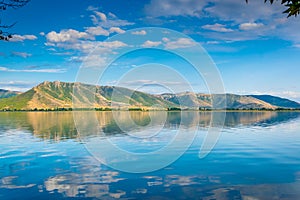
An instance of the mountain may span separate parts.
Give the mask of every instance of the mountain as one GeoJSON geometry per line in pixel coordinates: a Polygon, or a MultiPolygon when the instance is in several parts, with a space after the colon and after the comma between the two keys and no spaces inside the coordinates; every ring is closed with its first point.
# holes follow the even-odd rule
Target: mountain
{"type": "Polygon", "coordinates": [[[1,89],[0,90],[0,99],[5,98],[7,98],[15,96],[21,93],[19,92],[12,91],[1,89]]]}
{"type": "Polygon", "coordinates": [[[278,107],[283,108],[294,108],[292,109],[300,108],[300,104],[294,101],[292,101],[288,99],[277,97],[269,95],[250,95],[253,97],[257,99],[259,99],[263,101],[278,107]]]}
{"type": "Polygon", "coordinates": [[[125,107],[132,108],[137,107],[141,108],[146,107],[150,107],[153,105],[157,105],[166,108],[170,106],[175,106],[174,104],[152,95],[119,87],[109,86],[97,86],[80,83],[67,83],[58,81],[52,82],[48,82],[46,81],[33,88],[26,92],[10,98],[0,100],[0,110],[9,109],[23,110],[44,109],[72,108],[73,98],[77,108],[96,108],[125,107]]]}
{"type": "Polygon", "coordinates": [[[0,110],[29,110],[42,109],[46,110],[65,109],[72,108],[74,103],[76,108],[97,108],[101,110],[106,109],[129,109],[171,109],[209,109],[213,108],[224,109],[232,109],[247,110],[258,109],[262,110],[267,109],[273,110],[281,108],[288,109],[300,109],[300,104],[290,100],[267,95],[246,95],[224,94],[213,94],[213,95],[198,93],[186,92],[175,94],[167,93],[159,95],[153,95],[138,91],[134,91],[126,88],[111,86],[97,86],[80,83],[69,83],[57,81],[51,82],[46,81],[31,89],[24,93],[8,98],[0,99],[0,110]],[[212,106],[212,99],[214,99],[214,106],[212,106]]]}
{"type": "Polygon", "coordinates": [[[183,107],[190,108],[204,108],[208,109],[213,107],[212,104],[212,98],[214,98],[214,107],[222,109],[276,109],[277,106],[251,96],[238,95],[232,94],[216,94],[212,95],[206,94],[197,94],[189,92],[184,92],[186,93],[172,94],[169,93],[165,94],[159,95],[162,99],[178,104],[182,105],[183,107]],[[225,101],[226,98],[226,103],[225,101]]]}
{"type": "Polygon", "coordinates": [[[167,101],[169,101],[175,104],[180,105],[183,107],[190,108],[200,108],[198,107],[207,108],[211,108],[211,96],[206,94],[197,94],[190,92],[186,92],[182,93],[175,94],[169,93],[167,93],[159,95],[157,96],[167,101]]]}
{"type": "MultiPolygon", "coordinates": [[[[226,94],[226,104],[225,108],[228,109],[275,109],[278,107],[269,103],[256,98],[252,97],[248,95],[240,95],[230,94],[226,94]]],[[[223,95],[215,95],[219,98],[224,98],[223,95]]]]}

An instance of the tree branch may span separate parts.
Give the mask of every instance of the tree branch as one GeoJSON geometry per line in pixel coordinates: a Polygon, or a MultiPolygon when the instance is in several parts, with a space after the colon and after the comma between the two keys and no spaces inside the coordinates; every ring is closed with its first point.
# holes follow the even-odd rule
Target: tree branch
{"type": "MultiPolygon", "coordinates": [[[[289,8],[284,11],[283,12],[283,13],[288,14],[288,18],[292,16],[296,16],[295,17],[300,14],[300,0],[281,0],[281,4],[282,4],[287,7],[289,8]]],[[[273,4],[275,0],[268,0],[264,0],[265,3],[270,2],[272,4],[273,4]]],[[[248,0],[246,0],[246,3],[248,3],[248,0]]],[[[277,1],[279,0],[276,0],[277,1]]]]}
{"type": "MultiPolygon", "coordinates": [[[[0,12],[3,11],[7,10],[8,8],[17,9],[22,7],[26,5],[30,0],[0,0],[0,12]]],[[[0,40],[8,41],[12,38],[12,34],[8,32],[2,30],[4,29],[8,29],[12,27],[16,24],[16,22],[10,25],[2,25],[1,20],[0,21],[0,40]]]]}

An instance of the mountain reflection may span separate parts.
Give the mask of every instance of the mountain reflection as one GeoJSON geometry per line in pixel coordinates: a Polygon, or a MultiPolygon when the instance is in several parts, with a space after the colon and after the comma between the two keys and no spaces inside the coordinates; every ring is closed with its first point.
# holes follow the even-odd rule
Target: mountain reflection
{"type": "MultiPolygon", "coordinates": [[[[188,128],[198,126],[202,128],[208,128],[211,122],[212,114],[211,112],[156,112],[143,112],[135,111],[127,113],[122,111],[113,113],[111,112],[94,112],[88,111],[76,113],[79,115],[81,125],[88,127],[92,126],[89,119],[92,115],[95,115],[97,119],[98,125],[103,136],[106,136],[118,134],[124,134],[129,131],[143,130],[155,126],[163,126],[166,128],[170,128],[175,129],[182,125],[188,128]]],[[[78,133],[74,121],[74,117],[72,112],[15,112],[17,113],[8,112],[6,113],[0,113],[0,127],[5,130],[12,129],[23,129],[32,132],[34,136],[44,139],[58,141],[57,140],[78,138],[78,133]]],[[[298,118],[300,114],[299,112],[227,112],[224,125],[225,128],[260,126],[266,127],[288,122],[289,121],[298,118]]]]}

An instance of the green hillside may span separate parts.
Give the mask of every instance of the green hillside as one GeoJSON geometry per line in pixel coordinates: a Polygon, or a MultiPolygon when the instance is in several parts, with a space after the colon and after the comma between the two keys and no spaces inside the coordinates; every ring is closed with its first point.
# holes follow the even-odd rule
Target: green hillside
{"type": "Polygon", "coordinates": [[[19,95],[8,98],[0,99],[0,110],[9,109],[16,109],[18,110],[23,109],[27,109],[27,104],[32,98],[34,94],[34,92],[32,89],[24,93],[20,94],[19,95]]]}
{"type": "Polygon", "coordinates": [[[153,95],[138,91],[134,91],[126,88],[110,86],[98,86],[80,83],[69,83],[56,81],[54,82],[44,82],[24,93],[7,98],[0,99],[0,110],[48,110],[67,109],[75,107],[84,109],[89,108],[96,108],[101,110],[106,109],[154,109],[169,109],[173,110],[184,109],[209,109],[213,108],[222,109],[247,110],[264,109],[273,110],[282,108],[287,109],[300,109],[300,104],[290,100],[268,95],[246,95],[224,94],[216,94],[212,95],[206,94],[186,92],[175,94],[168,93],[160,95],[153,95]],[[212,105],[212,99],[214,99],[214,105],[212,105]]]}
{"type": "Polygon", "coordinates": [[[38,109],[51,110],[61,108],[73,108],[73,99],[76,103],[76,107],[83,108],[109,108],[113,107],[120,108],[126,107],[127,108],[147,108],[154,105],[158,105],[166,109],[171,106],[176,106],[176,105],[153,95],[148,94],[124,88],[111,86],[97,86],[79,83],[68,83],[56,81],[54,82],[44,82],[26,92],[13,97],[0,100],[0,110],[31,110],[38,109]]]}

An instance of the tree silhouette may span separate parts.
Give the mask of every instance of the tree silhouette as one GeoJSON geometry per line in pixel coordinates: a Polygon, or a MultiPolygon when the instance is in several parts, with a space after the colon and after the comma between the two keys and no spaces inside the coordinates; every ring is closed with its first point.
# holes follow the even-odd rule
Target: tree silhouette
{"type": "MultiPolygon", "coordinates": [[[[15,9],[17,9],[26,5],[30,0],[0,0],[0,12],[1,12],[5,11],[10,8],[15,9]]],[[[13,37],[12,34],[7,31],[3,31],[10,28],[16,24],[14,23],[10,25],[3,25],[1,19],[0,20],[0,40],[3,40],[7,41],[13,37]]]]}
{"type": "MultiPolygon", "coordinates": [[[[288,14],[287,18],[288,17],[295,16],[295,17],[300,14],[300,0],[281,0],[281,4],[282,4],[288,8],[284,11],[282,12],[288,14]]],[[[265,4],[267,2],[271,2],[269,3],[273,4],[275,0],[268,0],[264,0],[265,4]]],[[[248,3],[248,0],[245,1],[248,3]]],[[[276,0],[277,1],[279,0],[276,0]]]]}

